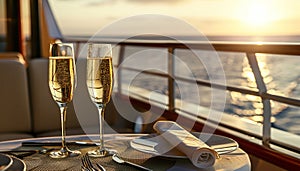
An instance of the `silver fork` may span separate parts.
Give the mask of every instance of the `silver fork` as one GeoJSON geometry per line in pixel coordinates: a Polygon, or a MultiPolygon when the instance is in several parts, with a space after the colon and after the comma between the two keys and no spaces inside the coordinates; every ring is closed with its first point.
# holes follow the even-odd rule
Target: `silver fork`
{"type": "Polygon", "coordinates": [[[97,163],[98,164],[96,164],[99,169],[95,168],[92,163],[88,155],[89,154],[85,154],[81,159],[82,165],[82,170],[87,171],[99,171],[100,168],[100,171],[106,171],[106,169],[104,167],[97,163]]]}
{"type": "Polygon", "coordinates": [[[82,166],[82,170],[91,171],[95,171],[97,170],[93,167],[88,155],[86,154],[81,158],[82,166]]]}

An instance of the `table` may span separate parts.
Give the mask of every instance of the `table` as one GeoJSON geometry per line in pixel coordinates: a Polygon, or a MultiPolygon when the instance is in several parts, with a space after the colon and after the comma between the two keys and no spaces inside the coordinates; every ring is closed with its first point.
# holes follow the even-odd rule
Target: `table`
{"type": "MultiPolygon", "coordinates": [[[[178,159],[155,156],[135,150],[130,147],[130,141],[134,138],[145,135],[146,134],[105,134],[104,137],[106,147],[114,149],[118,151],[120,157],[133,162],[147,167],[156,171],[166,171],[164,170],[173,171],[181,171],[204,170],[230,170],[247,171],[251,170],[251,166],[249,157],[243,150],[239,148],[235,151],[229,154],[222,155],[216,162],[213,168],[201,169],[194,167],[188,159],[178,159]]],[[[27,170],[80,170],[81,164],[80,158],[81,156],[62,159],[53,159],[44,154],[40,154],[36,153],[23,159],[27,166],[27,170]]],[[[34,138],[0,142],[0,151],[15,149],[28,149],[28,147],[20,147],[22,142],[27,141],[35,141],[39,142],[42,141],[59,142],[61,137],[45,137],[43,138],[34,138]]],[[[118,170],[127,171],[132,171],[136,170],[135,168],[128,166],[118,164],[111,160],[111,156],[103,158],[92,158],[92,162],[97,162],[104,166],[107,171],[113,171],[118,170]]],[[[74,136],[67,136],[66,141],[97,141],[99,135],[78,135],[74,136]]],[[[85,146],[75,146],[73,145],[68,147],[71,149],[80,149],[84,155],[87,151],[97,147],[85,146]]],[[[30,147],[31,148],[42,148],[40,147],[30,147]]]]}

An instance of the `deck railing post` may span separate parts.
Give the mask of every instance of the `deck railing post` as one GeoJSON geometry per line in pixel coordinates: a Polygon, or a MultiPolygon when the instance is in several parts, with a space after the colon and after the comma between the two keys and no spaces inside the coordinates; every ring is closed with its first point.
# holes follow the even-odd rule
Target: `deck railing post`
{"type": "Polygon", "coordinates": [[[168,83],[168,103],[169,111],[174,112],[175,110],[175,82],[174,78],[175,74],[175,67],[174,54],[174,50],[176,50],[172,47],[169,47],[168,50],[168,83]]]}
{"type": "Polygon", "coordinates": [[[262,141],[263,145],[269,147],[270,138],[271,134],[271,110],[270,99],[263,98],[263,94],[267,93],[267,89],[262,76],[260,70],[255,53],[247,53],[247,57],[251,68],[254,75],[259,93],[262,100],[263,106],[263,130],[262,141]]]}
{"type": "Polygon", "coordinates": [[[125,45],[120,45],[119,56],[117,66],[117,71],[118,69],[117,76],[117,89],[119,94],[122,94],[122,70],[121,65],[124,59],[125,49],[125,45]]]}

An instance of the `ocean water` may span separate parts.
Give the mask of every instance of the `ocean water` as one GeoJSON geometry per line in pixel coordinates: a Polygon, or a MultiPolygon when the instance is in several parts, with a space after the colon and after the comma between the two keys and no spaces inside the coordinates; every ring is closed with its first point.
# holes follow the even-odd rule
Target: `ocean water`
{"type": "MultiPolygon", "coordinates": [[[[237,53],[202,51],[193,52],[188,50],[175,50],[175,75],[182,77],[195,79],[214,80],[225,82],[225,84],[257,90],[255,81],[246,57],[245,53],[237,53]]],[[[261,72],[267,87],[269,93],[287,97],[300,98],[300,88],[299,84],[300,80],[300,56],[296,56],[264,54],[257,54],[257,58],[261,72]]],[[[121,66],[130,67],[146,71],[152,71],[166,73],[168,72],[168,54],[166,49],[154,49],[134,47],[127,47],[125,53],[125,59],[121,66]]],[[[225,100],[225,106],[224,111],[227,113],[250,119],[257,122],[262,122],[262,117],[263,107],[260,98],[254,96],[241,94],[234,92],[226,92],[225,97],[217,98],[217,102],[223,103],[225,100]]],[[[287,105],[273,101],[271,101],[272,109],[272,126],[280,129],[300,135],[300,107],[287,105]]],[[[154,76],[140,72],[128,71],[122,70],[122,82],[128,84],[164,94],[168,95],[168,82],[166,78],[154,76]]],[[[191,84],[185,84],[175,79],[177,83],[176,92],[176,98],[185,100],[186,101],[208,107],[212,107],[212,89],[198,86],[195,90],[195,86],[191,84]]]]}

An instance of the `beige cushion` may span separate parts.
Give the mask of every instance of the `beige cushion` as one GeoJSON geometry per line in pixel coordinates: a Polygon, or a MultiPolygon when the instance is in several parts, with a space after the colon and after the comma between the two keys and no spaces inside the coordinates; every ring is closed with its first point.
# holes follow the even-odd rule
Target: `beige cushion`
{"type": "Polygon", "coordinates": [[[14,133],[19,132],[30,133],[31,129],[30,107],[29,102],[28,83],[26,69],[24,65],[17,60],[0,59],[0,110],[1,108],[0,117],[0,133],[14,133]]]}

